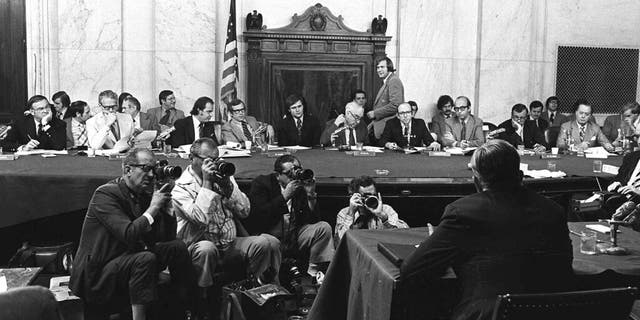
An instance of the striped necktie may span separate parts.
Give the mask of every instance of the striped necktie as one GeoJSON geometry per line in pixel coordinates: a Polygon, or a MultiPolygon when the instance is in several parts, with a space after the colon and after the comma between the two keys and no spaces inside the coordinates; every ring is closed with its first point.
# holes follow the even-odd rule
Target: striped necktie
{"type": "Polygon", "coordinates": [[[79,125],[80,133],[78,136],[77,145],[80,146],[86,146],[87,144],[87,139],[86,128],[84,124],[81,124],[79,125]]]}
{"type": "Polygon", "coordinates": [[[246,139],[244,140],[248,141],[252,141],[252,135],[248,125],[247,122],[242,122],[242,125],[243,133],[246,139]]]}
{"type": "Polygon", "coordinates": [[[461,121],[462,127],[461,131],[461,135],[460,139],[463,140],[467,140],[466,137],[466,123],[465,121],[461,121]]]}
{"type": "Polygon", "coordinates": [[[296,126],[298,133],[298,137],[300,138],[302,134],[302,123],[301,119],[296,119],[296,126]]]}
{"type": "Polygon", "coordinates": [[[586,127],[586,123],[584,126],[580,126],[579,130],[580,142],[584,142],[585,133],[586,127]]]}

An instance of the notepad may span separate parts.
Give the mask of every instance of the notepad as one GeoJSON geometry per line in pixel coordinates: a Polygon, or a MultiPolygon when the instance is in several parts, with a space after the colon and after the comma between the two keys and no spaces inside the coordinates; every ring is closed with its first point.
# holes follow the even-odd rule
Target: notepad
{"type": "Polygon", "coordinates": [[[589,229],[602,233],[606,233],[604,234],[610,233],[610,227],[598,224],[589,224],[585,226],[588,230],[589,229]]]}

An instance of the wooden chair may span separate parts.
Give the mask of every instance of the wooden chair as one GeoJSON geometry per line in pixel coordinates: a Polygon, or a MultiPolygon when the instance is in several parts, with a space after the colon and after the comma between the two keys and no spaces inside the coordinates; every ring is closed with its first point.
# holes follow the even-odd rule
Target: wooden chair
{"type": "Polygon", "coordinates": [[[561,129],[561,127],[548,127],[544,132],[545,141],[550,148],[552,147],[556,147],[556,145],[557,139],[561,129]]]}
{"type": "Polygon", "coordinates": [[[629,288],[615,288],[596,290],[538,294],[514,294],[498,295],[492,320],[501,320],[516,319],[520,320],[539,319],[567,319],[594,320],[598,319],[617,320],[628,319],[631,312],[632,306],[638,295],[637,288],[627,287],[629,288]]]}

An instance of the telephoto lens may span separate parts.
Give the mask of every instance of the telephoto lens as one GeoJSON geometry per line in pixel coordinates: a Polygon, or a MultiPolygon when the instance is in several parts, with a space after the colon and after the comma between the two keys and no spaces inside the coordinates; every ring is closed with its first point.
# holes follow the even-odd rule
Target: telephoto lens
{"type": "Polygon", "coordinates": [[[215,164],[214,171],[215,171],[220,175],[224,177],[228,177],[233,175],[234,174],[236,169],[234,164],[220,160],[218,160],[215,164]]]}
{"type": "Polygon", "coordinates": [[[364,205],[369,208],[374,209],[378,207],[379,202],[377,197],[375,196],[369,195],[371,196],[367,196],[364,201],[364,205]]]}
{"type": "Polygon", "coordinates": [[[174,166],[168,165],[168,161],[165,159],[159,161],[155,169],[155,174],[157,179],[161,181],[168,179],[172,179],[174,180],[179,178],[182,173],[182,168],[178,166],[174,166]]]}
{"type": "Polygon", "coordinates": [[[310,180],[314,178],[314,174],[313,170],[309,169],[305,169],[299,168],[294,171],[292,176],[294,180],[299,180],[303,181],[310,180]]]}

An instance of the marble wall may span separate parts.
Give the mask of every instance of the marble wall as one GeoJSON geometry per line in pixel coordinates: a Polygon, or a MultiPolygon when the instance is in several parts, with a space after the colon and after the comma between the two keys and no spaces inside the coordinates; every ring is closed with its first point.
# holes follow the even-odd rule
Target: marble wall
{"type": "MultiPolygon", "coordinates": [[[[435,102],[440,94],[465,95],[471,98],[475,114],[487,121],[497,123],[507,118],[512,104],[525,103],[554,94],[557,45],[573,45],[640,48],[640,36],[633,22],[640,18],[640,2],[633,0],[395,0],[365,0],[343,1],[329,0],[321,3],[344,18],[345,24],[356,30],[367,31],[372,17],[382,14],[389,20],[387,35],[393,36],[386,53],[395,61],[400,77],[404,82],[406,99],[418,102],[420,109],[418,116],[429,120],[435,110],[435,102]]],[[[144,109],[157,105],[157,93],[167,88],[175,91],[180,109],[188,111],[197,97],[204,95],[218,98],[229,5],[228,0],[146,0],[128,1],[68,0],[27,0],[27,14],[29,93],[50,95],[57,90],[66,90],[74,100],[81,99],[96,105],[98,92],[105,89],[130,92],[140,98],[144,109]]],[[[239,96],[244,98],[246,90],[246,47],[242,37],[246,13],[257,10],[264,16],[263,24],[270,28],[286,26],[294,13],[301,13],[319,0],[237,0],[237,22],[240,76],[239,96]]]]}

